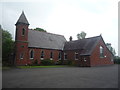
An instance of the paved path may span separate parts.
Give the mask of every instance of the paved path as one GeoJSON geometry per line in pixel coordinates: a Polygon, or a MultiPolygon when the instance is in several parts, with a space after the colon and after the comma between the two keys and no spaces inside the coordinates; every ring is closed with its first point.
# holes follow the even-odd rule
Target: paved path
{"type": "Polygon", "coordinates": [[[116,65],[109,65],[111,66],[93,67],[69,67],[51,68],[41,68],[23,69],[15,69],[3,71],[3,88],[117,88],[118,86],[118,66],[116,65]]]}

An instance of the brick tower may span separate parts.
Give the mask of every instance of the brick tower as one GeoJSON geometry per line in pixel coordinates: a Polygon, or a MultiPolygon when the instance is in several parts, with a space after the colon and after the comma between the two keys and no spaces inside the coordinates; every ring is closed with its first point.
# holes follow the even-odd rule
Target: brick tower
{"type": "Polygon", "coordinates": [[[18,65],[26,65],[27,64],[28,56],[28,27],[29,25],[28,20],[27,20],[25,15],[23,11],[22,13],[15,25],[16,25],[16,29],[15,44],[16,50],[15,51],[15,55],[16,53],[15,58],[15,64],[18,65]]]}

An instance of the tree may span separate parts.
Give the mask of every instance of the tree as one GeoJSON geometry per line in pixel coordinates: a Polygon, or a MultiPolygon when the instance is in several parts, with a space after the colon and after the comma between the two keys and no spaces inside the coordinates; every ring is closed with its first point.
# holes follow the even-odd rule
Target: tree
{"type": "Polygon", "coordinates": [[[115,50],[111,45],[111,43],[106,43],[107,48],[112,52],[114,56],[116,55],[116,51],[115,50]]]}
{"type": "Polygon", "coordinates": [[[2,29],[2,56],[3,64],[9,64],[9,58],[12,52],[13,52],[14,46],[14,41],[12,39],[12,35],[7,31],[2,29]]]}
{"type": "Polygon", "coordinates": [[[77,34],[78,41],[80,39],[84,39],[86,35],[86,34],[83,30],[82,32],[77,34]]]}
{"type": "Polygon", "coordinates": [[[35,28],[34,30],[45,32],[47,32],[47,31],[41,28],[35,28]]]}

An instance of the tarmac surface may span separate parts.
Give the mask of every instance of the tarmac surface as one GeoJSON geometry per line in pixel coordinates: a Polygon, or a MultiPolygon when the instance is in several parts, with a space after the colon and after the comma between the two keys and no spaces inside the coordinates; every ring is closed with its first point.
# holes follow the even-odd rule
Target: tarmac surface
{"type": "Polygon", "coordinates": [[[108,66],[90,67],[67,67],[49,68],[40,68],[22,69],[14,69],[16,68],[9,70],[4,70],[2,73],[2,87],[5,88],[118,88],[118,65],[108,65],[108,66]]]}

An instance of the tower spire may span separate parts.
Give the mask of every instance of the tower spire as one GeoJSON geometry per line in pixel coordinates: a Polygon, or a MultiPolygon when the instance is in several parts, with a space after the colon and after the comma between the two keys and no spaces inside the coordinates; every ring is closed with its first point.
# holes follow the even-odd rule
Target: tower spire
{"type": "Polygon", "coordinates": [[[24,13],[24,11],[22,11],[22,13],[19,18],[15,25],[20,24],[25,24],[29,25],[29,23],[24,13]]]}

